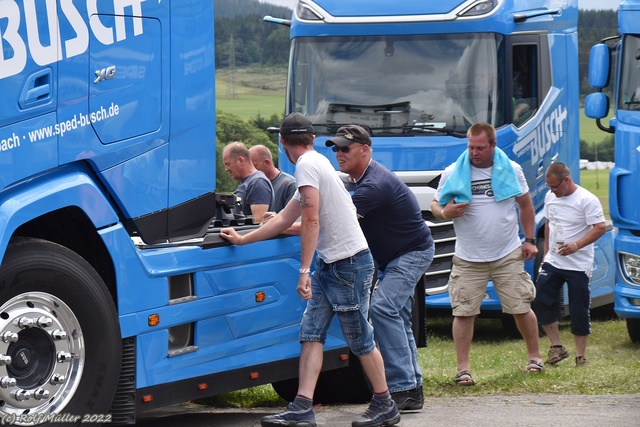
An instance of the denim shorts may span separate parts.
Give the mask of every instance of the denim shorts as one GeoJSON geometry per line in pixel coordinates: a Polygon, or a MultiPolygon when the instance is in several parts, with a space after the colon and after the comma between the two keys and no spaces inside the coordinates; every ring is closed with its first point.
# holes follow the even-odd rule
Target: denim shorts
{"type": "Polygon", "coordinates": [[[357,356],[367,355],[374,350],[373,328],[368,321],[368,316],[370,297],[370,292],[374,270],[373,262],[369,249],[365,249],[353,256],[328,264],[317,258],[314,271],[311,278],[312,297],[307,303],[300,328],[300,341],[314,341],[324,343],[334,315],[337,315],[343,335],[351,351],[357,356]]]}

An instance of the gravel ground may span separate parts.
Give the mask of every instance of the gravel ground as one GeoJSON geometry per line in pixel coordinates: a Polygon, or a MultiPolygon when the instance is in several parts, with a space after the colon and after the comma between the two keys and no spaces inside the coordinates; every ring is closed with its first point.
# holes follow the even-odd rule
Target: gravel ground
{"type": "MultiPolygon", "coordinates": [[[[640,425],[640,395],[547,395],[539,395],[439,398],[427,398],[423,410],[413,412],[404,412],[398,426],[407,427],[442,426],[450,427],[481,426],[501,427],[506,426],[585,427],[636,427],[640,425]]],[[[279,412],[279,408],[224,409],[188,404],[180,404],[139,414],[136,425],[160,427],[186,426],[193,427],[258,427],[260,418],[265,415],[279,412]]],[[[316,406],[316,421],[319,427],[349,427],[352,420],[366,409],[366,405],[316,406]]]]}

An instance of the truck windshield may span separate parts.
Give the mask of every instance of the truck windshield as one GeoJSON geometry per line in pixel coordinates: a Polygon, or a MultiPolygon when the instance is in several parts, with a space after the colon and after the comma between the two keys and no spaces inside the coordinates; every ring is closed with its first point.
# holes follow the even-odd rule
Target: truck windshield
{"type": "Polygon", "coordinates": [[[640,36],[636,35],[626,35],[623,41],[623,48],[621,66],[621,71],[619,103],[619,109],[624,110],[631,110],[640,111],[640,36]]]}
{"type": "Polygon", "coordinates": [[[464,133],[473,123],[486,122],[498,127],[505,123],[504,105],[503,58],[504,45],[502,36],[494,34],[449,34],[437,35],[354,37],[301,37],[293,40],[288,90],[288,111],[297,111],[307,115],[312,120],[316,134],[333,134],[338,126],[350,123],[367,124],[376,135],[421,134],[435,135],[453,131],[464,133]]]}

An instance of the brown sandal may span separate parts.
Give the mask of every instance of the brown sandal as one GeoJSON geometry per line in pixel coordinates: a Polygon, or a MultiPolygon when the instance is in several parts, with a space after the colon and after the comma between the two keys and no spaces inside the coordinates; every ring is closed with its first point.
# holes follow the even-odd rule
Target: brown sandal
{"type": "Polygon", "coordinates": [[[544,365],[539,361],[533,360],[529,360],[527,366],[525,370],[528,373],[543,373],[544,371],[544,365]]]}
{"type": "Polygon", "coordinates": [[[475,383],[469,371],[467,370],[463,370],[459,372],[458,372],[456,376],[455,375],[454,380],[458,385],[463,386],[473,386],[475,383]]]}

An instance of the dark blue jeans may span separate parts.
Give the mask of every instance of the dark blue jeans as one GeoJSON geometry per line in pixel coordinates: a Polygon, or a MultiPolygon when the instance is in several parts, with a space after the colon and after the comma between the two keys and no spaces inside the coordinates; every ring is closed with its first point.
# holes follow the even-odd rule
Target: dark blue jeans
{"type": "MultiPolygon", "coordinates": [[[[373,294],[371,302],[370,317],[374,327],[374,334],[383,357],[388,387],[390,392],[394,393],[416,388],[422,386],[422,375],[418,362],[418,353],[412,329],[411,317],[416,284],[428,268],[434,258],[434,245],[427,250],[409,252],[394,259],[388,263],[384,271],[378,271],[378,285],[373,294]]],[[[423,286],[422,281],[418,285],[423,286]]]]}
{"type": "Polygon", "coordinates": [[[590,313],[590,294],[589,285],[590,279],[585,272],[558,269],[548,263],[544,263],[537,279],[536,286],[536,297],[532,305],[539,324],[546,325],[558,321],[557,313],[555,306],[564,283],[566,282],[568,288],[571,334],[579,336],[585,336],[591,334],[590,313]]]}

